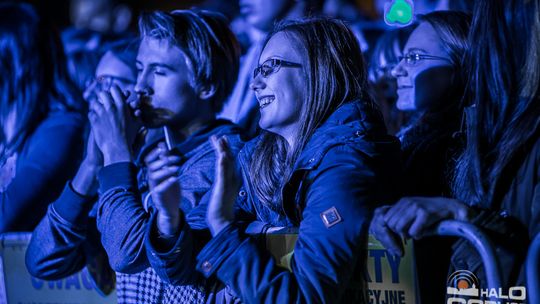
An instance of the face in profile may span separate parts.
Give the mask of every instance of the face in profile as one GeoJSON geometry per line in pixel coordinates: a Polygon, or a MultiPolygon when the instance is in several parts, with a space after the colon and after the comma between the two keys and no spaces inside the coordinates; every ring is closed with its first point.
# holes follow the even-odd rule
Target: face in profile
{"type": "Polygon", "coordinates": [[[181,49],[165,40],[161,40],[149,37],[145,37],[141,42],[136,61],[138,74],[135,91],[139,97],[142,120],[149,127],[159,127],[165,125],[175,126],[181,128],[190,122],[196,116],[198,98],[193,86],[194,73],[190,61],[181,49]]]}
{"type": "Polygon", "coordinates": [[[422,111],[432,109],[436,107],[438,102],[444,100],[451,88],[454,72],[449,56],[443,47],[442,41],[432,26],[428,22],[423,22],[413,31],[404,48],[403,54],[403,58],[393,70],[392,73],[397,79],[397,89],[398,97],[396,105],[398,109],[406,111],[422,111]]]}
{"type": "Polygon", "coordinates": [[[241,13],[249,24],[265,32],[271,29],[276,21],[282,18],[290,8],[294,0],[274,0],[270,1],[266,0],[240,0],[239,4],[241,13]]]}
{"type": "Polygon", "coordinates": [[[95,71],[95,78],[87,86],[83,96],[85,100],[89,101],[95,98],[100,91],[109,91],[112,87],[114,85],[118,86],[123,92],[132,91],[136,81],[136,75],[131,67],[121,60],[110,51],[105,53],[99,62],[95,71]]]}
{"type": "Polygon", "coordinates": [[[299,120],[303,103],[306,97],[307,83],[306,77],[304,73],[305,65],[304,61],[302,60],[305,56],[305,51],[299,45],[296,39],[291,39],[295,36],[282,32],[277,32],[268,42],[262,52],[259,59],[259,66],[254,72],[254,78],[251,84],[252,89],[254,90],[259,103],[261,116],[259,123],[261,128],[281,135],[286,138],[294,137],[299,128],[299,120]]]}

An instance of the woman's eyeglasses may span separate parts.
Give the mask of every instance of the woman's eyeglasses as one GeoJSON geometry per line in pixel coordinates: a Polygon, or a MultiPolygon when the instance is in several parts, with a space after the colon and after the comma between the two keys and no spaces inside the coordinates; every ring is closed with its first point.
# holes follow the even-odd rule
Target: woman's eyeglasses
{"type": "Polygon", "coordinates": [[[421,60],[441,60],[450,62],[450,59],[443,57],[430,55],[415,53],[408,53],[403,56],[398,57],[399,61],[404,60],[406,64],[410,66],[414,66],[418,64],[421,60]]]}
{"type": "Polygon", "coordinates": [[[253,74],[253,78],[256,78],[259,73],[264,77],[268,77],[271,74],[278,72],[281,67],[301,67],[302,65],[300,64],[287,61],[279,59],[268,59],[254,69],[253,74]]]}

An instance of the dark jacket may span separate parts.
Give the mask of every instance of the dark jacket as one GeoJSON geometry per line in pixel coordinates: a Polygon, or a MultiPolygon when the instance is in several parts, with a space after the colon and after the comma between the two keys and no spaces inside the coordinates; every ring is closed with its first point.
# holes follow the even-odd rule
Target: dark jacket
{"type": "MultiPolygon", "coordinates": [[[[399,137],[402,145],[403,167],[402,192],[404,196],[423,196],[427,197],[440,196],[451,196],[451,183],[453,170],[457,158],[462,149],[463,143],[459,129],[461,122],[462,114],[457,108],[436,113],[425,113],[414,122],[412,126],[401,131],[399,137]]],[[[419,285],[419,293],[423,303],[444,303],[447,284],[448,270],[451,253],[451,247],[454,239],[436,236],[430,236],[414,241],[414,251],[417,270],[417,277],[419,285]]],[[[448,99],[443,102],[450,104],[459,104],[459,99],[448,99]]]]}
{"type": "MultiPolygon", "coordinates": [[[[6,181],[0,182],[0,193],[0,233],[18,231],[32,231],[46,212],[48,204],[59,196],[67,180],[75,173],[82,156],[83,142],[82,138],[84,123],[82,115],[72,112],[57,111],[50,114],[26,140],[22,149],[18,154],[14,171],[14,177],[8,181],[6,186],[6,181]]],[[[4,176],[2,165],[0,163],[0,173],[4,176]]]]}
{"type": "MultiPolygon", "coordinates": [[[[216,236],[197,254],[196,242],[186,240],[192,239],[193,232],[188,225],[184,225],[176,246],[165,254],[154,251],[149,259],[158,274],[166,281],[178,283],[189,271],[194,259],[197,255],[197,268],[207,278],[214,275],[231,288],[240,299],[247,303],[344,302],[356,299],[344,296],[346,290],[356,284],[363,265],[362,257],[366,249],[369,220],[375,206],[396,200],[395,185],[400,172],[399,153],[399,143],[393,136],[388,136],[379,112],[369,104],[361,102],[352,102],[344,105],[337,110],[316,130],[296,162],[292,175],[283,190],[283,206],[285,217],[266,209],[256,201],[251,183],[245,174],[256,139],[248,144],[239,154],[239,163],[243,171],[244,183],[237,200],[237,208],[252,218],[273,224],[297,226],[299,233],[291,263],[292,272],[277,266],[274,260],[265,249],[261,248],[254,239],[244,234],[236,224],[228,226],[216,236]]],[[[355,297],[363,292],[360,287],[356,289],[355,297]]]]}
{"type": "MultiPolygon", "coordinates": [[[[103,168],[99,174],[100,190],[100,197],[97,218],[97,223],[103,245],[108,254],[111,265],[115,271],[126,273],[137,273],[148,267],[144,245],[144,237],[150,218],[150,212],[146,210],[142,203],[148,194],[146,177],[144,171],[139,179],[142,183],[137,185],[136,167],[131,163],[117,163],[103,168]]],[[[233,151],[239,151],[243,144],[240,134],[240,130],[235,125],[218,120],[217,125],[206,127],[178,145],[176,149],[183,160],[181,167],[179,182],[182,190],[182,200],[179,205],[184,212],[188,212],[199,204],[205,195],[210,195],[209,191],[213,183],[215,171],[215,153],[209,140],[210,136],[215,135],[219,137],[227,135],[233,151]]]]}

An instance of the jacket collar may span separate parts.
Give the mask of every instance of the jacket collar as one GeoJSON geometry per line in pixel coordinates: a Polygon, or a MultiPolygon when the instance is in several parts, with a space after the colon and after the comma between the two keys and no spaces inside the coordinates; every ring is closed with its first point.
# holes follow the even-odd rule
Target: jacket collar
{"type": "MultiPolygon", "coordinates": [[[[209,124],[178,143],[174,148],[178,154],[182,156],[187,154],[208,142],[210,137],[213,135],[220,136],[226,134],[242,134],[238,126],[226,120],[218,119],[209,124]]],[[[149,152],[152,149],[161,141],[165,141],[162,128],[157,129],[149,129],[145,137],[145,143],[139,151],[136,161],[137,164],[142,164],[144,158],[149,152]]]]}
{"type": "MultiPolygon", "coordinates": [[[[311,170],[317,167],[324,156],[329,149],[335,146],[360,139],[380,138],[389,137],[382,116],[376,106],[372,102],[357,100],[346,103],[339,107],[313,134],[295,163],[294,170],[311,170]]],[[[258,136],[244,146],[239,157],[240,161],[245,165],[249,163],[257,145],[261,141],[262,137],[258,136]]],[[[362,141],[367,145],[370,144],[366,141],[362,141]]]]}
{"type": "MultiPolygon", "coordinates": [[[[317,167],[328,150],[332,147],[354,141],[358,144],[372,145],[370,140],[376,138],[383,138],[387,136],[387,131],[382,116],[374,103],[366,101],[356,100],[351,102],[346,103],[337,109],[313,134],[300,155],[295,165],[295,170],[311,170],[317,167]]],[[[366,149],[363,151],[370,151],[374,149],[366,149]]]]}

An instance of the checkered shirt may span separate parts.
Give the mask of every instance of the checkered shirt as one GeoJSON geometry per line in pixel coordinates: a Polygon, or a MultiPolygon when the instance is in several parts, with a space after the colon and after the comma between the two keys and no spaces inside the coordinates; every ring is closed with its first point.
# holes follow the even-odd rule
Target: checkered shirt
{"type": "Polygon", "coordinates": [[[116,283],[117,293],[117,300],[118,304],[152,304],[193,303],[195,304],[204,303],[205,297],[205,291],[202,285],[198,286],[194,285],[176,286],[170,285],[161,281],[161,280],[152,268],[149,268],[137,274],[129,274],[117,273],[117,279],[116,283]]]}

